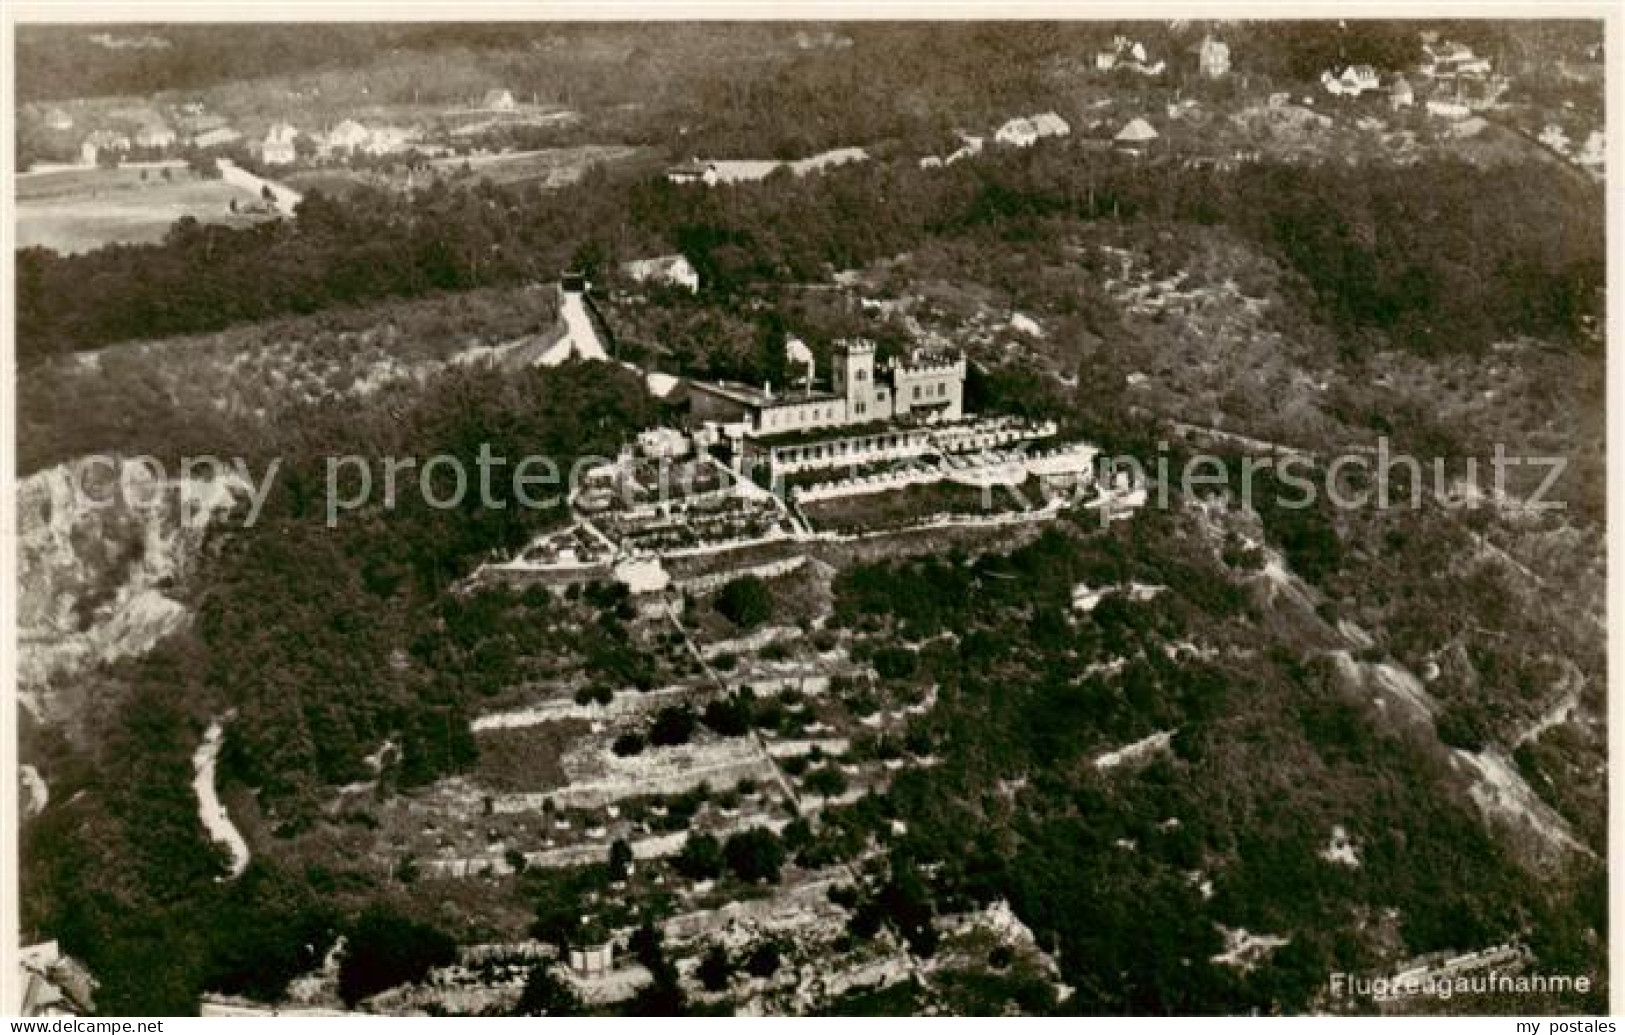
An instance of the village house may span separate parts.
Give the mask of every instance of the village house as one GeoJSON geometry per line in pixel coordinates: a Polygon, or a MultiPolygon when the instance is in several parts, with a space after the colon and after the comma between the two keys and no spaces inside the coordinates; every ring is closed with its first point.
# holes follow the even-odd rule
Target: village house
{"type": "Polygon", "coordinates": [[[1003,144],[1018,147],[1029,147],[1045,137],[1061,137],[1070,134],[1070,125],[1053,111],[1026,117],[1013,118],[999,127],[995,134],[995,140],[1003,144]]]}
{"type": "Polygon", "coordinates": [[[1397,111],[1412,107],[1415,102],[1415,96],[1413,88],[1405,76],[1399,75],[1390,87],[1390,103],[1393,110],[1397,111]]]}
{"type": "Polygon", "coordinates": [[[1104,72],[1129,71],[1148,76],[1159,76],[1166,66],[1164,61],[1150,62],[1147,51],[1143,44],[1123,36],[1115,36],[1111,46],[1098,51],[1095,56],[1096,70],[1104,72]]]}
{"type": "Polygon", "coordinates": [[[87,135],[81,146],[81,162],[86,165],[95,165],[103,153],[127,153],[131,147],[131,140],[123,134],[108,130],[97,130],[87,135]]]}
{"type": "Polygon", "coordinates": [[[1380,78],[1376,70],[1370,65],[1351,65],[1346,67],[1340,75],[1334,75],[1332,69],[1322,73],[1321,81],[1325,90],[1332,95],[1358,98],[1365,93],[1380,89],[1380,78]]]}
{"type": "Polygon", "coordinates": [[[242,139],[242,134],[227,126],[221,126],[200,131],[190,139],[193,147],[204,150],[229,146],[236,143],[242,139]]]}
{"type": "Polygon", "coordinates": [[[396,154],[410,149],[417,138],[416,131],[407,128],[386,125],[371,128],[362,149],[366,153],[374,155],[396,154]]]}
{"type": "Polygon", "coordinates": [[[226,126],[229,121],[222,116],[200,112],[195,114],[182,113],[175,120],[175,124],[183,137],[190,137],[202,132],[226,126]]]}
{"type": "Polygon", "coordinates": [[[1510,81],[1504,76],[1494,74],[1490,60],[1477,55],[1466,45],[1449,41],[1424,42],[1423,58],[1418,67],[1418,74],[1431,85],[1431,98],[1450,104],[1464,105],[1470,110],[1481,110],[1495,104],[1510,86],[1510,81]]]}
{"type": "Polygon", "coordinates": [[[297,159],[295,143],[299,132],[291,125],[283,121],[273,125],[259,146],[259,153],[262,162],[267,165],[285,165],[294,163],[297,159]]]}
{"type": "Polygon", "coordinates": [[[60,132],[71,130],[74,124],[71,114],[60,108],[52,108],[44,114],[43,122],[46,128],[53,131],[60,132]]]}
{"type": "Polygon", "coordinates": [[[1605,134],[1599,130],[1591,130],[1586,140],[1576,151],[1574,159],[1580,166],[1600,175],[1604,170],[1606,159],[1606,151],[1605,134]]]}
{"type": "Polygon", "coordinates": [[[142,149],[155,150],[167,149],[175,145],[177,138],[176,133],[166,125],[159,123],[152,123],[142,127],[135,135],[135,146],[142,149]]]}
{"type": "Polygon", "coordinates": [[[1142,118],[1137,117],[1129,122],[1113,137],[1114,148],[1121,153],[1137,156],[1143,156],[1147,154],[1159,135],[1149,122],[1142,118]]]}
{"type": "Polygon", "coordinates": [[[684,288],[692,293],[699,290],[699,274],[685,256],[679,254],[627,261],[619,269],[628,278],[639,283],[656,283],[684,288]]]}
{"type": "Polygon", "coordinates": [[[1231,61],[1229,45],[1224,42],[1205,35],[1196,48],[1199,74],[1204,78],[1215,79],[1223,78],[1230,72],[1231,61]]]}
{"type": "Polygon", "coordinates": [[[1469,47],[1456,41],[1423,42],[1423,57],[1417,70],[1422,76],[1437,80],[1450,80],[1461,77],[1478,78],[1488,77],[1492,71],[1491,62],[1478,56],[1469,47]]]}
{"type": "Polygon", "coordinates": [[[517,105],[512,93],[505,89],[491,89],[486,92],[480,105],[484,109],[493,111],[508,112],[516,111],[517,105]]]}
{"type": "Polygon", "coordinates": [[[351,153],[362,149],[370,138],[370,130],[355,120],[346,119],[330,129],[319,141],[319,147],[324,156],[336,153],[351,153]]]}

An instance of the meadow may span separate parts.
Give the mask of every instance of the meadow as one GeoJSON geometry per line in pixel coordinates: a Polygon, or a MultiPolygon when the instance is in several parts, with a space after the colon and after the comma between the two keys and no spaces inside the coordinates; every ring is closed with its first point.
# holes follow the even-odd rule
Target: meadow
{"type": "Polygon", "coordinates": [[[65,254],[82,253],[112,243],[136,244],[161,242],[172,223],[190,215],[201,222],[246,225],[259,218],[231,212],[232,200],[241,205],[257,201],[253,193],[216,180],[200,179],[183,167],[154,168],[78,169],[17,177],[17,248],[40,246],[65,254]]]}

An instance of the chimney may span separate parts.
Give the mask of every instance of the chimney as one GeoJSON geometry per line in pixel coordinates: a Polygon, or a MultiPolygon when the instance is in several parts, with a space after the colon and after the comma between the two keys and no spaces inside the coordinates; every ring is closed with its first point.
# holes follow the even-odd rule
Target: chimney
{"type": "Polygon", "coordinates": [[[773,398],[771,382],[765,382],[763,391],[766,398],[770,400],[773,398]]]}

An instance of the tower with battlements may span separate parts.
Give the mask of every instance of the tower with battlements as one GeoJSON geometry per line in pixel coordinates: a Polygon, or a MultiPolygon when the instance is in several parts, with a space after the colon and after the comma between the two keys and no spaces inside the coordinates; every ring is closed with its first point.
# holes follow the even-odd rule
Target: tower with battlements
{"type": "Polygon", "coordinates": [[[873,420],[888,419],[893,415],[893,394],[890,387],[875,380],[876,350],[872,342],[861,339],[838,342],[834,347],[832,385],[834,393],[846,400],[846,418],[849,423],[862,423],[873,420]]]}

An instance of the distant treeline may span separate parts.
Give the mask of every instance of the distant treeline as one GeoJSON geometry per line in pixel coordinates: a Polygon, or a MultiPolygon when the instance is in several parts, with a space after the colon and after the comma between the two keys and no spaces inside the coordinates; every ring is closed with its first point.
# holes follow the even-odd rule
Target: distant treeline
{"type": "MultiPolygon", "coordinates": [[[[1400,69],[1416,61],[1420,28],[1432,29],[1506,62],[1602,40],[1600,22],[1412,21],[1351,20],[1343,22],[1262,21],[1213,27],[1198,23],[1112,21],[822,24],[760,23],[575,24],[473,23],[452,24],[23,26],[17,34],[17,88],[20,102],[205,89],[220,84],[339,70],[366,76],[402,57],[439,70],[450,64],[485,69],[492,84],[548,98],[607,105],[666,97],[684,105],[699,98],[650,88],[703,82],[749,94],[801,79],[812,85],[825,68],[850,92],[872,84],[887,96],[883,110],[918,109],[915,92],[937,98],[934,110],[964,114],[950,103],[961,94],[1019,91],[1051,61],[1072,60],[1092,67],[1094,51],[1118,34],[1144,44],[1151,58],[1177,66],[1191,62],[1189,46],[1210,31],[1231,45],[1237,71],[1259,77],[1313,79],[1331,65],[1369,63],[1381,69],[1400,69]],[[912,89],[901,95],[890,89],[900,83],[912,89]]],[[[374,104],[414,99],[410,86],[404,97],[373,90],[374,104]]],[[[435,76],[418,76],[424,97],[437,97],[435,76]]],[[[788,122],[807,116],[806,108],[779,108],[788,122]]],[[[863,105],[850,105],[845,118],[864,118],[863,105]]]]}
{"type": "Polygon", "coordinates": [[[312,193],[292,221],[235,229],[180,222],[161,245],[112,247],[69,258],[34,248],[18,254],[18,352],[23,361],[128,339],[185,333],[365,301],[551,278],[564,266],[608,267],[613,261],[678,248],[693,261],[713,298],[739,300],[777,284],[826,280],[830,272],[904,252],[938,236],[985,241],[988,248],[1016,247],[1049,232],[1057,220],[1223,224],[1241,233],[1300,275],[1325,319],[1344,332],[1379,332],[1408,347],[1430,352],[1472,349],[1509,334],[1577,337],[1587,317],[1601,318],[1604,258],[1600,192],[1534,164],[1488,170],[1446,159],[1405,168],[1257,164],[1226,171],[1187,168],[1171,160],[1154,169],[1063,143],[922,172],[909,161],[873,163],[799,180],[784,172],[751,186],[709,190],[596,173],[569,189],[549,193],[534,187],[449,189],[439,185],[411,197],[360,190],[341,203],[312,193]]]}

